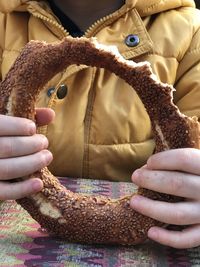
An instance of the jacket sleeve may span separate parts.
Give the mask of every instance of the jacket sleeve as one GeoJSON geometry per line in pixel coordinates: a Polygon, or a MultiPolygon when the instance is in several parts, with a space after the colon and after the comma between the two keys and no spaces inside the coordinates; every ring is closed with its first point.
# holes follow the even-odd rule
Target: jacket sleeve
{"type": "Polygon", "coordinates": [[[174,101],[179,108],[181,112],[188,116],[197,116],[200,122],[200,24],[199,26],[193,35],[192,40],[185,54],[180,62],[178,67],[175,86],[176,90],[174,94],[174,101]]]}

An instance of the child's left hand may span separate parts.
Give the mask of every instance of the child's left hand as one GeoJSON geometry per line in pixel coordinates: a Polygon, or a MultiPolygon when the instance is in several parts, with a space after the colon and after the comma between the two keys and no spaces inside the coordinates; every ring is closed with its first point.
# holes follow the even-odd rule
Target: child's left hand
{"type": "Polygon", "coordinates": [[[152,200],[138,195],[134,196],[131,200],[131,204],[132,208],[145,215],[167,224],[182,225],[188,225],[183,231],[172,231],[159,227],[151,227],[148,232],[148,237],[162,244],[177,248],[188,248],[195,247],[200,245],[200,150],[188,148],[171,150],[155,154],[150,157],[146,165],[140,169],[135,171],[132,176],[132,180],[136,185],[159,192],[180,196],[185,198],[184,202],[174,203],[170,203],[152,200]]]}

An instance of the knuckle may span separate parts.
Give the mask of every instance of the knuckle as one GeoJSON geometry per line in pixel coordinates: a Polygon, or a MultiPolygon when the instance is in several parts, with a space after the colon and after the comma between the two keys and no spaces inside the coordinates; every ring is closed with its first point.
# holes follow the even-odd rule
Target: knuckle
{"type": "Polygon", "coordinates": [[[0,200],[3,201],[9,200],[13,199],[13,197],[10,191],[9,189],[8,191],[8,184],[3,182],[0,182],[0,200]]]}
{"type": "Polygon", "coordinates": [[[170,182],[171,184],[172,193],[175,194],[179,193],[184,186],[184,180],[182,176],[174,176],[176,177],[172,177],[170,182]]]}
{"type": "Polygon", "coordinates": [[[33,152],[37,152],[38,150],[38,152],[45,148],[47,148],[48,144],[47,138],[45,136],[37,134],[37,135],[32,136],[34,137],[30,137],[31,139],[31,148],[33,152]]]}
{"type": "Polygon", "coordinates": [[[21,182],[20,183],[20,191],[17,195],[17,199],[24,197],[27,197],[28,195],[33,193],[33,189],[31,187],[27,188],[27,185],[25,181],[21,182]]]}
{"type": "Polygon", "coordinates": [[[41,149],[48,146],[48,141],[46,137],[44,135],[38,134],[37,137],[37,148],[40,149],[41,149]]]}
{"type": "Polygon", "coordinates": [[[183,225],[185,218],[185,212],[182,210],[179,209],[174,213],[173,218],[174,218],[173,223],[177,225],[183,225]]]}
{"type": "Polygon", "coordinates": [[[151,173],[148,171],[144,170],[140,170],[139,175],[139,179],[138,179],[139,181],[138,182],[141,187],[148,187],[151,176],[151,173]]]}
{"type": "Polygon", "coordinates": [[[6,193],[5,190],[0,190],[0,200],[3,201],[10,199],[9,198],[6,193]]]}
{"type": "Polygon", "coordinates": [[[185,248],[193,248],[200,245],[199,240],[196,242],[197,241],[193,239],[195,238],[188,238],[187,243],[186,242],[185,248]]]}
{"type": "Polygon", "coordinates": [[[181,238],[181,233],[180,236],[175,239],[175,241],[174,241],[170,244],[169,245],[174,248],[179,249],[184,249],[192,247],[192,246],[189,241],[186,241],[181,238]]]}
{"type": "Polygon", "coordinates": [[[182,232],[175,232],[174,234],[170,234],[166,236],[162,243],[165,245],[166,245],[173,248],[180,249],[184,248],[185,246],[185,242],[183,242],[184,240],[183,241],[183,236],[182,232]]]}
{"type": "Polygon", "coordinates": [[[139,174],[138,184],[142,187],[145,187],[145,183],[146,185],[145,180],[146,180],[144,174],[144,172],[142,171],[140,171],[139,174]]]}
{"type": "Polygon", "coordinates": [[[0,192],[0,200],[3,201],[10,200],[10,198],[5,195],[5,194],[0,192]]]}
{"type": "Polygon", "coordinates": [[[2,164],[0,164],[0,178],[1,180],[5,180],[9,178],[10,174],[10,169],[7,163],[6,165],[5,162],[2,164]]]}
{"type": "Polygon", "coordinates": [[[42,167],[46,165],[46,158],[45,153],[41,153],[40,160],[40,167],[42,167]]]}
{"type": "Polygon", "coordinates": [[[1,138],[0,145],[1,149],[0,150],[0,157],[2,158],[9,157],[13,155],[13,143],[11,139],[12,138],[1,138]]]}
{"type": "Polygon", "coordinates": [[[4,121],[6,120],[10,117],[6,116],[8,115],[0,114],[0,122],[2,123],[6,122],[4,121]]]}
{"type": "Polygon", "coordinates": [[[178,158],[179,158],[181,164],[184,165],[188,165],[190,163],[193,156],[191,152],[191,150],[187,149],[181,149],[180,152],[180,154],[178,158]]]}

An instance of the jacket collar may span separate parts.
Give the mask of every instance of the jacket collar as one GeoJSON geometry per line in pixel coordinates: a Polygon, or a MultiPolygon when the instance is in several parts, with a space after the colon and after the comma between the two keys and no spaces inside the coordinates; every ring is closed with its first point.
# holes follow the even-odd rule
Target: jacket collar
{"type": "MultiPolygon", "coordinates": [[[[140,15],[142,17],[152,15],[161,12],[182,7],[195,7],[195,2],[192,0],[181,0],[183,1],[177,0],[164,0],[166,1],[160,0],[137,0],[136,3],[135,7],[140,15]]],[[[127,0],[127,2],[132,2],[131,0],[127,0]]]]}
{"type": "MultiPolygon", "coordinates": [[[[173,0],[175,1],[167,0],[164,1],[160,0],[126,0],[124,5],[110,17],[110,19],[104,22],[104,26],[102,30],[102,25],[99,25],[95,34],[94,34],[100,42],[109,45],[115,43],[119,50],[122,55],[127,59],[134,58],[151,51],[153,46],[152,42],[144,24],[141,17],[147,16],[153,14],[166,10],[183,6],[195,6],[193,0],[173,0]],[[114,34],[110,36],[110,31],[111,29],[106,31],[106,23],[108,26],[113,18],[112,24],[115,23],[115,20],[122,15],[124,16],[120,23],[121,30],[119,35],[114,34]],[[135,47],[128,47],[125,42],[126,37],[131,34],[137,35],[140,39],[140,43],[135,47]],[[105,31],[103,35],[101,32],[101,30],[105,31]],[[123,19],[126,17],[128,19],[123,19]]],[[[4,0],[0,0],[0,11],[4,12],[19,11],[28,11],[33,14],[35,12],[43,16],[55,21],[56,19],[54,15],[51,11],[48,5],[48,1],[40,0],[36,1],[30,0],[14,0],[10,1],[4,0]]]]}

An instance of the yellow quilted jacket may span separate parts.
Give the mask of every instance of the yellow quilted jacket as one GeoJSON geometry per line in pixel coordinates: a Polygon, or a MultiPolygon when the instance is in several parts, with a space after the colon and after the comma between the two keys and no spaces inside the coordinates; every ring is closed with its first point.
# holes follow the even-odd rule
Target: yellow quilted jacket
{"type": "MultiPolygon", "coordinates": [[[[85,177],[126,181],[130,180],[131,173],[137,168],[144,164],[153,151],[154,145],[149,118],[142,104],[135,91],[121,79],[103,69],[72,65],[68,69],[57,75],[47,83],[39,97],[37,105],[41,106],[50,107],[55,110],[56,115],[55,122],[41,130],[49,138],[50,148],[54,156],[54,160],[50,167],[54,174],[62,176],[85,177]]],[[[148,60],[151,64],[154,72],[162,82],[166,82],[175,86],[174,100],[182,112],[191,116],[195,115],[200,117],[200,12],[196,9],[193,0],[167,0],[163,1],[157,0],[126,0],[125,4],[118,10],[93,24],[85,33],[86,37],[96,36],[99,42],[109,45],[116,45],[121,53],[126,59],[139,61],[148,60]],[[130,43],[126,40],[129,35],[137,36],[136,42],[130,43]]],[[[70,34],[62,26],[59,21],[45,1],[21,0],[0,0],[0,79],[3,79],[23,46],[32,39],[50,42],[57,41],[70,34]]]]}

